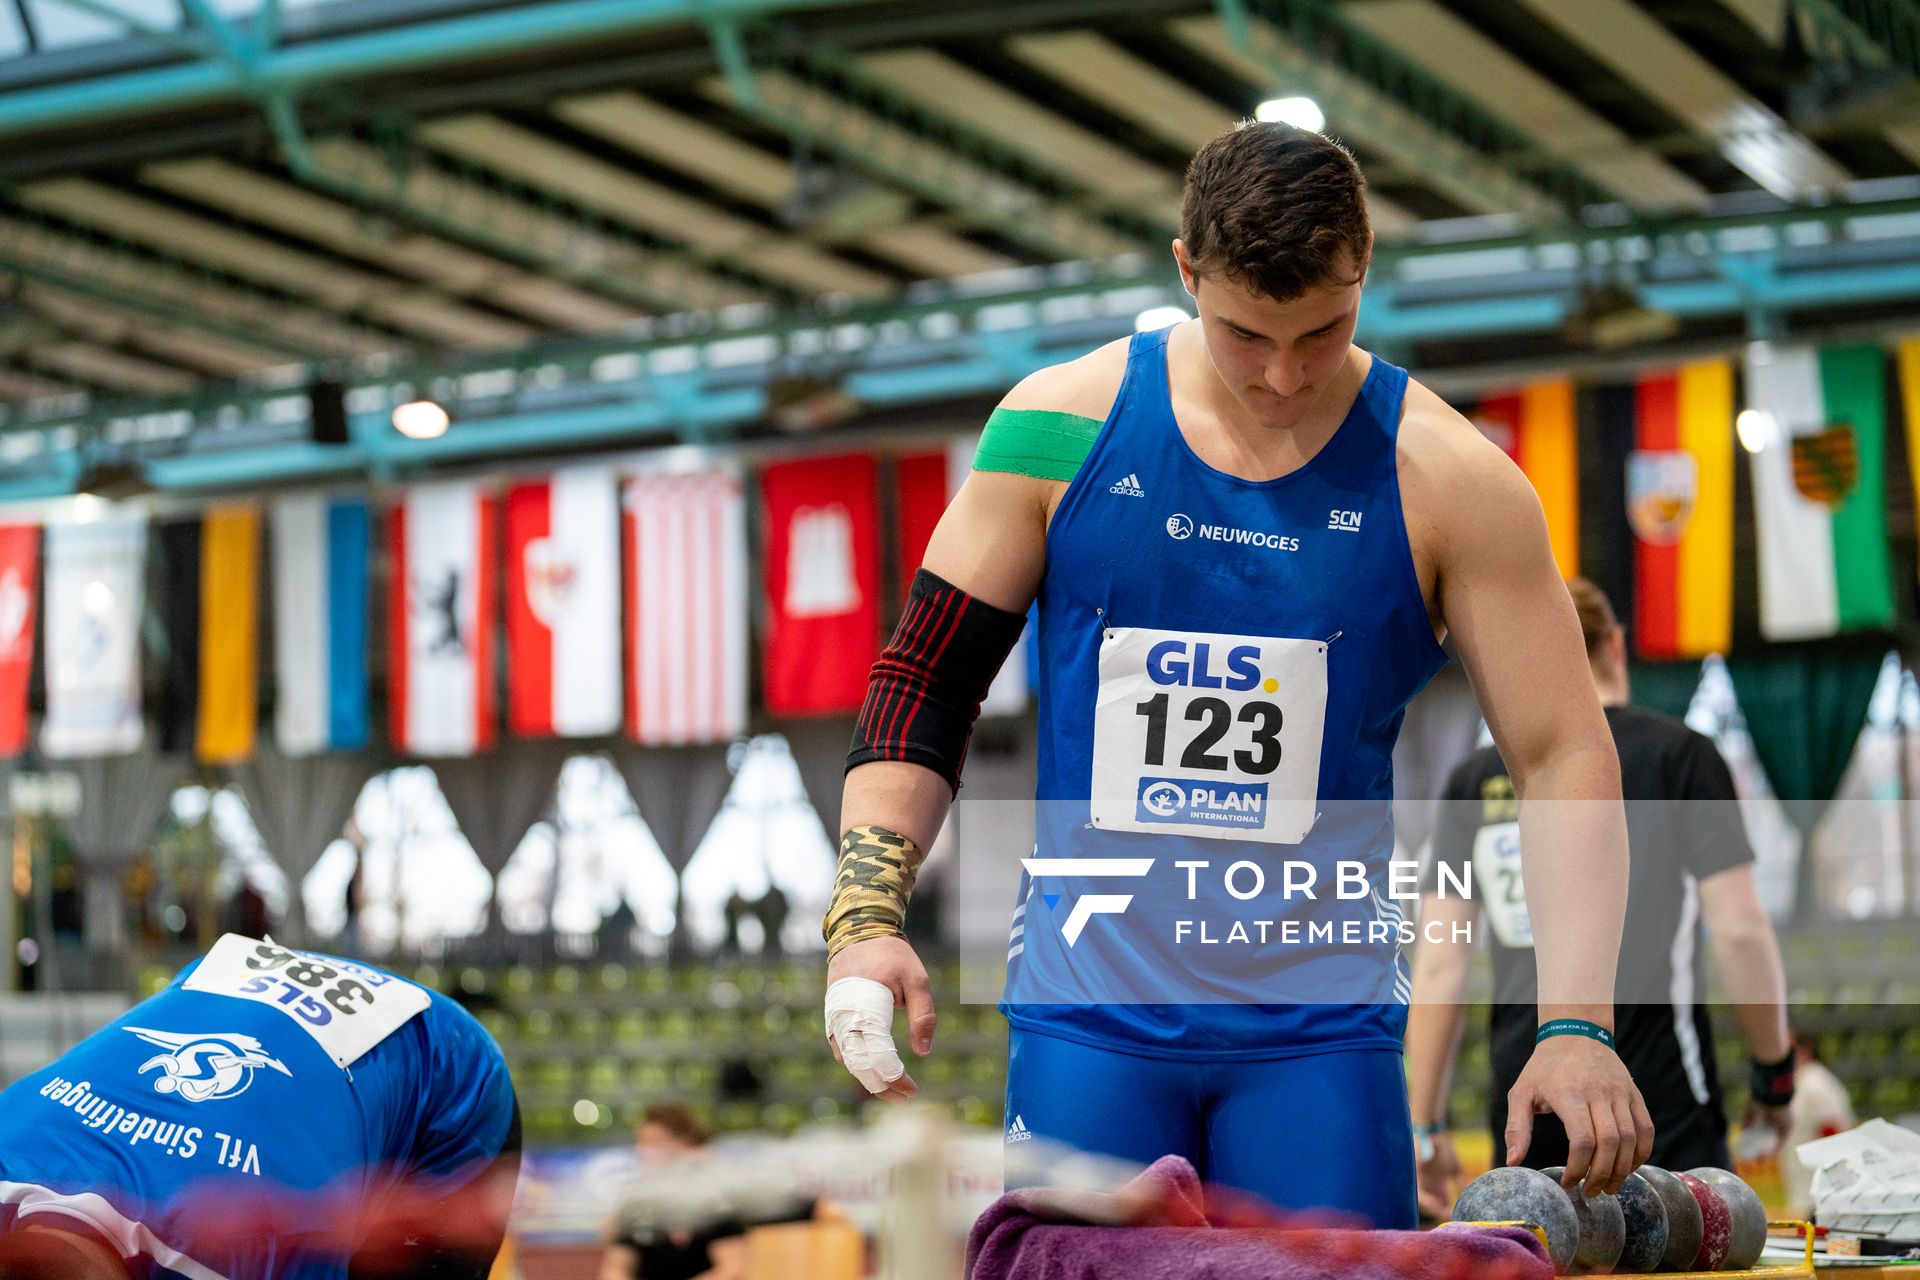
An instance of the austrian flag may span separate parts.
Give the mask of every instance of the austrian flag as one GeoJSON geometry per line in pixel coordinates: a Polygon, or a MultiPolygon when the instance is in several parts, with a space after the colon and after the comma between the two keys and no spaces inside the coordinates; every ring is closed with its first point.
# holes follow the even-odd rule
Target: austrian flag
{"type": "Polygon", "coordinates": [[[461,756],[487,749],[494,739],[497,717],[492,626],[496,610],[494,504],[475,484],[447,483],[414,488],[391,514],[392,572],[390,582],[390,691],[394,744],[401,750],[419,756],[461,756]]]}
{"type": "Polygon", "coordinates": [[[615,732],[621,721],[620,521],[616,483],[611,471],[577,467],[513,489],[507,497],[507,639],[510,664],[509,719],[512,732],[524,736],[593,736],[615,732]]]}

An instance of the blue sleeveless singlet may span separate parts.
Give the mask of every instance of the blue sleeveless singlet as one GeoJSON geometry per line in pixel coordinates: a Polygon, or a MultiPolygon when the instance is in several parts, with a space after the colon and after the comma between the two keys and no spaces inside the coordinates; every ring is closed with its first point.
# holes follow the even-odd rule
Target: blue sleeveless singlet
{"type": "Polygon", "coordinates": [[[1408,375],[1376,357],[1349,414],[1321,450],[1292,474],[1258,483],[1212,469],[1186,444],[1173,415],[1165,351],[1170,329],[1135,336],[1116,402],[1052,521],[1038,606],[1040,659],[1037,859],[1021,878],[1003,1007],[1015,1028],[1141,1053],[1228,1061],[1401,1044],[1410,980],[1400,949],[1409,928],[1386,875],[1393,843],[1391,753],[1406,704],[1444,663],[1417,580],[1398,490],[1395,444],[1408,375]]]}

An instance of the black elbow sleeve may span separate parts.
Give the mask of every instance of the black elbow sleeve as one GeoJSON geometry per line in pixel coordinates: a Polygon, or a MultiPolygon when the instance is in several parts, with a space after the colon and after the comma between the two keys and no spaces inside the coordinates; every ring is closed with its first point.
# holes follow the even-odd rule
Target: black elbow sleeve
{"type": "Polygon", "coordinates": [[[877,761],[898,761],[921,765],[939,774],[957,791],[973,723],[989,687],[1022,632],[1026,617],[986,604],[922,568],[913,579],[905,611],[889,644],[872,669],[868,691],[857,722],[847,768],[877,761]]]}

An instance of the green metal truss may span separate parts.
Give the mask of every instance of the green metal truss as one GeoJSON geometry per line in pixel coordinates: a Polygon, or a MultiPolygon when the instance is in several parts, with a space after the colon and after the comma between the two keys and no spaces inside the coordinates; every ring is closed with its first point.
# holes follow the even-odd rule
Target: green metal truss
{"type": "Polygon", "coordinates": [[[1050,259],[1110,258],[1132,251],[1162,248],[1174,230],[1149,217],[1109,208],[1111,202],[1030,162],[994,140],[962,126],[901,95],[865,72],[846,53],[813,43],[802,47],[772,45],[757,68],[738,24],[715,20],[708,28],[736,110],[804,146],[818,146],[866,175],[899,187],[1050,259]]]}
{"type": "Polygon", "coordinates": [[[1915,0],[1787,0],[1792,10],[1810,26],[1816,45],[1841,49],[1853,60],[1864,66],[1890,66],[1911,80],[1920,80],[1920,3],[1915,0]]]}
{"type": "MultiPolygon", "coordinates": [[[[265,5],[248,25],[222,19],[224,26],[202,26],[213,39],[191,46],[189,59],[179,64],[83,78],[0,96],[0,136],[133,117],[157,111],[252,101],[265,107],[276,95],[308,93],[317,88],[477,58],[532,55],[547,49],[730,18],[751,20],[780,14],[858,8],[875,0],[536,0],[526,3],[409,22],[387,28],[330,35],[287,46],[277,40],[280,12],[277,4],[265,5]],[[223,45],[223,32],[235,38],[223,45]]],[[[131,17],[107,0],[66,0],[169,43],[183,36],[131,17]]]]}
{"type": "Polygon", "coordinates": [[[407,351],[413,346],[407,338],[381,330],[366,329],[363,343],[339,341],[359,328],[351,319],[335,317],[306,305],[302,300],[230,274],[188,263],[130,242],[107,237],[18,205],[0,209],[0,272],[62,289],[128,314],[178,324],[301,361],[320,362],[350,354],[359,344],[407,351]]]}
{"type": "Polygon", "coordinates": [[[1584,206],[1615,201],[1619,198],[1361,28],[1341,18],[1337,6],[1324,0],[1216,0],[1216,10],[1238,52],[1269,67],[1277,81],[1301,83],[1323,101],[1332,117],[1367,121],[1374,132],[1406,138],[1422,178],[1474,208],[1489,198],[1538,227],[1568,224],[1584,206]],[[1256,33],[1256,19],[1282,38],[1281,49],[1262,41],[1256,33]]]}
{"type": "Polygon", "coordinates": [[[698,254],[468,160],[443,153],[413,137],[408,121],[386,117],[372,139],[342,133],[309,139],[291,116],[285,133],[299,142],[282,150],[293,177],[311,189],[369,211],[378,212],[502,260],[652,313],[708,312],[731,302],[769,298],[792,304],[801,301],[792,286],[748,272],[723,259],[698,254]],[[592,240],[596,252],[580,252],[585,240],[592,240]]]}

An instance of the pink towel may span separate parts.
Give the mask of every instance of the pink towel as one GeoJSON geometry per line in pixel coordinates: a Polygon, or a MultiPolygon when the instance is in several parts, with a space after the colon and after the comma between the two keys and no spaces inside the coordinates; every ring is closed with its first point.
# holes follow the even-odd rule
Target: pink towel
{"type": "Polygon", "coordinates": [[[1553,1270],[1543,1247],[1531,1233],[1517,1228],[1445,1228],[1433,1233],[1362,1231],[1325,1226],[1297,1216],[1280,1227],[1275,1214],[1217,1195],[1211,1201],[1189,1162],[1168,1155],[1115,1193],[1027,1189],[1008,1193],[990,1206],[971,1230],[966,1251],[966,1280],[1469,1280],[1552,1280],[1553,1270]]]}

